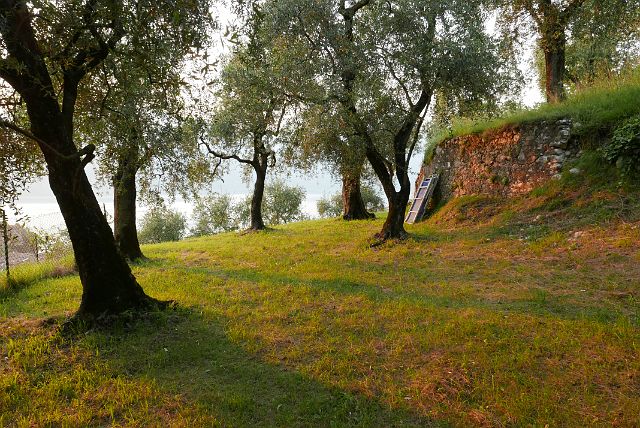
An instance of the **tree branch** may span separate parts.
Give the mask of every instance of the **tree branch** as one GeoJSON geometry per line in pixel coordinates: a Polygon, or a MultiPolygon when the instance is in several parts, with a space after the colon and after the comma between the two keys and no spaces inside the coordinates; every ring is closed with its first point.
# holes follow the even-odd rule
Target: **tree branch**
{"type": "Polygon", "coordinates": [[[81,161],[85,162],[83,166],[90,162],[94,157],[95,145],[90,144],[70,155],[65,155],[59,152],[45,141],[37,137],[30,132],[12,122],[0,119],[0,126],[11,130],[31,140],[44,147],[63,160],[70,160],[84,156],[87,156],[81,161]]]}
{"type": "Polygon", "coordinates": [[[232,159],[245,164],[253,165],[253,161],[246,159],[240,157],[236,155],[229,155],[221,153],[214,151],[206,141],[202,138],[200,138],[201,144],[207,149],[208,153],[222,160],[227,160],[232,159]]]}

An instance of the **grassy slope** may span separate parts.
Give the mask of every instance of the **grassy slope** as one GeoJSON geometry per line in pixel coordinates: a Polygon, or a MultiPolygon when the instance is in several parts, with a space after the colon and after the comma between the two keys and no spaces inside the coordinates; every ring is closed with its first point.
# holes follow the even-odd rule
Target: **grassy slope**
{"type": "Polygon", "coordinates": [[[179,309],[121,325],[112,332],[91,331],[73,339],[59,337],[54,326],[41,320],[70,314],[78,305],[81,290],[76,276],[42,280],[4,295],[0,303],[0,426],[86,425],[159,426],[345,426],[506,425],[563,426],[608,425],[638,426],[640,417],[640,192],[589,182],[590,178],[574,178],[551,184],[525,198],[507,202],[475,197],[451,202],[427,222],[409,227],[412,239],[371,250],[367,239],[380,228],[382,220],[347,223],[335,220],[302,222],[259,234],[231,234],[145,247],[151,261],[134,268],[139,281],[152,296],[178,301],[179,309]]]}
{"type": "Polygon", "coordinates": [[[572,94],[565,102],[558,104],[543,104],[535,108],[515,112],[506,116],[488,120],[475,120],[460,118],[456,118],[449,129],[438,129],[430,136],[428,145],[425,155],[425,160],[429,161],[434,148],[444,140],[470,134],[479,134],[502,129],[506,127],[523,123],[570,118],[578,125],[573,131],[574,135],[581,135],[588,143],[591,136],[596,136],[603,131],[607,133],[618,124],[632,116],[640,114],[640,69],[623,78],[601,82],[572,94]]]}

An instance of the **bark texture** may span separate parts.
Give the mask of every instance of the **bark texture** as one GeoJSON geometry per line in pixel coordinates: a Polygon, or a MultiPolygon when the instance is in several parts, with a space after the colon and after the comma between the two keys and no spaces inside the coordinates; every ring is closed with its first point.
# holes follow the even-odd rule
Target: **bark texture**
{"type": "Polygon", "coordinates": [[[375,218],[375,214],[368,212],[361,193],[361,182],[360,175],[356,173],[344,173],[342,179],[343,220],[359,220],[375,218]]]}
{"type": "Polygon", "coordinates": [[[565,55],[566,41],[564,33],[561,29],[557,29],[546,36],[543,42],[543,48],[545,60],[545,89],[547,102],[552,103],[560,102],[566,98],[566,94],[564,88],[564,79],[566,64],[565,55]]]}
{"type": "Polygon", "coordinates": [[[131,157],[123,156],[119,161],[113,184],[114,188],[114,235],[116,243],[122,255],[129,260],[136,260],[144,257],[139,243],[136,221],[137,217],[136,208],[137,190],[136,186],[137,160],[136,156],[131,157]]]}
{"type": "Polygon", "coordinates": [[[265,230],[265,225],[262,216],[262,206],[268,162],[267,158],[264,156],[258,156],[259,161],[252,164],[253,168],[256,173],[256,180],[254,184],[254,190],[252,195],[250,215],[250,223],[249,230],[265,230]]]}

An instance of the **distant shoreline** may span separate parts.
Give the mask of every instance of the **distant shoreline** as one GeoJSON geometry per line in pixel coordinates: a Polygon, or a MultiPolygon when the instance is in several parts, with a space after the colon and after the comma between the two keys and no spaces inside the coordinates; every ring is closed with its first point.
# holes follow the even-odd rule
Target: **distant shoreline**
{"type": "MultiPolygon", "coordinates": [[[[57,204],[53,202],[27,202],[18,204],[22,215],[27,217],[26,221],[21,222],[29,228],[50,231],[66,227],[63,218],[57,204]]],[[[303,213],[311,218],[318,218],[317,206],[316,208],[317,201],[326,196],[319,194],[308,194],[302,204],[302,209],[303,213]]],[[[190,223],[193,210],[194,203],[182,200],[178,200],[172,203],[168,203],[171,209],[186,215],[190,223]]],[[[138,205],[137,207],[139,220],[141,219],[148,210],[148,206],[138,205]]],[[[113,216],[113,205],[105,203],[104,206],[111,222],[113,216]]],[[[247,196],[247,194],[235,194],[231,196],[237,200],[247,196]]],[[[9,222],[14,223],[16,219],[14,215],[9,213],[9,222]]]]}

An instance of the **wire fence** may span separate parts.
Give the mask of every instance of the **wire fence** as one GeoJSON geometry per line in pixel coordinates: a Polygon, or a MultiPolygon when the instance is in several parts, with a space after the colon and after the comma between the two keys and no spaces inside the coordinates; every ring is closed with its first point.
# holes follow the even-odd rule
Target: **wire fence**
{"type": "Polygon", "coordinates": [[[18,222],[13,222],[0,210],[0,270],[10,272],[11,268],[24,263],[55,259],[63,256],[69,252],[71,248],[69,237],[59,212],[44,213],[18,222]]]}

